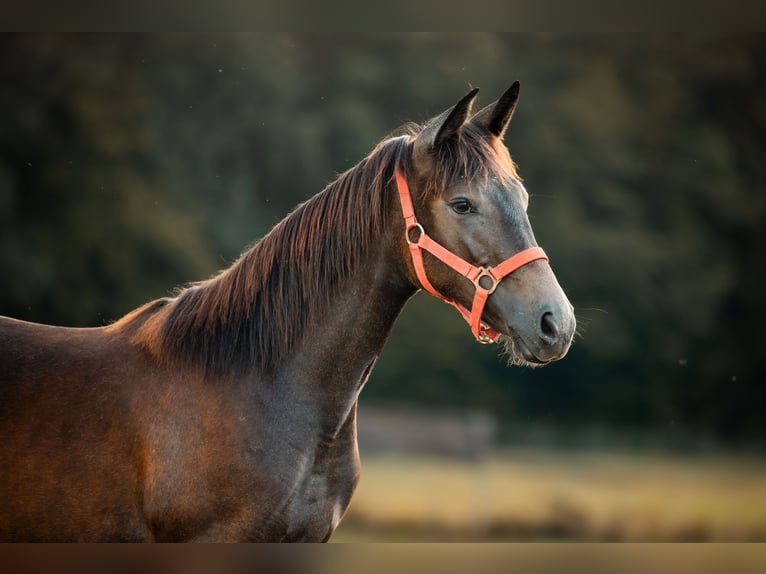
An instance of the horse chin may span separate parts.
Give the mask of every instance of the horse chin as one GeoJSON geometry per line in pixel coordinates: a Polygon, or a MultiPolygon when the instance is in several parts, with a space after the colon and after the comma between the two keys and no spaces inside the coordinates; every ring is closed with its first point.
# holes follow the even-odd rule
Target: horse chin
{"type": "Polygon", "coordinates": [[[534,354],[517,334],[513,333],[509,335],[501,334],[498,342],[503,346],[503,355],[508,356],[508,365],[536,368],[541,367],[551,362],[551,361],[542,360],[535,356],[534,354]]]}

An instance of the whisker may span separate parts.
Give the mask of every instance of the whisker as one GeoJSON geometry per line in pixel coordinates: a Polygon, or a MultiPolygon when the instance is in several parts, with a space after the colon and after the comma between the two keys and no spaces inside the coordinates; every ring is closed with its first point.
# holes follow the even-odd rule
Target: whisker
{"type": "Polygon", "coordinates": [[[573,342],[578,339],[580,340],[584,339],[588,329],[593,320],[593,317],[584,316],[582,312],[593,312],[593,311],[605,314],[608,314],[608,311],[602,308],[592,307],[578,307],[575,312],[576,324],[575,332],[573,338],[573,342]]]}
{"type": "Polygon", "coordinates": [[[600,308],[592,307],[588,307],[590,308],[577,308],[577,311],[597,311],[608,315],[608,311],[604,309],[600,308]]]}

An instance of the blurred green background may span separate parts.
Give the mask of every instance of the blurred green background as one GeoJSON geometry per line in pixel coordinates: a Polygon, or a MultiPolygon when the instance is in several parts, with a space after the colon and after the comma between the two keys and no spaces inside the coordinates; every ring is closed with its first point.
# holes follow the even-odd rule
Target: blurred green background
{"type": "MultiPolygon", "coordinates": [[[[766,35],[680,34],[628,35],[476,34],[2,35],[0,41],[0,313],[28,320],[75,326],[106,324],[141,304],[226,266],[296,205],[362,158],[380,139],[407,120],[422,121],[453,104],[472,86],[480,86],[480,105],[496,99],[515,79],[521,82],[521,99],[506,140],[531,196],[530,217],[537,236],[576,309],[581,333],[565,360],[540,370],[509,368],[495,347],[477,345],[456,312],[420,293],[408,304],[363,394],[360,414],[405,408],[412,418],[428,412],[485,417],[492,449],[592,449],[718,457],[747,456],[746,470],[713,457],[704,464],[735,470],[711,481],[731,485],[735,477],[766,477],[757,461],[766,441],[766,306],[762,301],[766,276],[766,35]]],[[[742,537],[766,538],[766,520],[761,513],[742,537]]],[[[380,453],[381,473],[413,465],[380,453]]],[[[682,479],[679,473],[657,478],[658,492],[682,479]]],[[[560,456],[548,472],[561,475],[560,456]]]]}

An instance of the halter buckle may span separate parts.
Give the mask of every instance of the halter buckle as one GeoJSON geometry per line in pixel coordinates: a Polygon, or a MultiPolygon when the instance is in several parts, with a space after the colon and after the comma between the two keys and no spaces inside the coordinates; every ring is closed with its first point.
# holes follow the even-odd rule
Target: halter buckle
{"type": "Polygon", "coordinates": [[[481,289],[487,291],[487,295],[492,294],[495,290],[500,281],[493,275],[490,268],[484,267],[479,267],[479,274],[473,279],[473,283],[477,289],[481,289]],[[485,276],[490,279],[492,283],[489,288],[483,287],[480,283],[485,276]]]}

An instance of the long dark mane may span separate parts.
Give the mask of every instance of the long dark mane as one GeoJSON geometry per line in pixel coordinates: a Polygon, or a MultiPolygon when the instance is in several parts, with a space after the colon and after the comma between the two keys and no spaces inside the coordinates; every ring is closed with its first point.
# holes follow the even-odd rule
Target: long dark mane
{"type": "Polygon", "coordinates": [[[340,176],[322,191],[300,205],[248,250],[231,266],[209,280],[192,284],[166,306],[164,319],[153,334],[153,346],[163,360],[200,366],[210,373],[242,372],[253,367],[269,372],[283,360],[316,317],[326,310],[339,286],[356,269],[361,254],[380,237],[384,222],[386,190],[393,178],[394,168],[407,149],[407,136],[385,139],[363,160],[340,176]]]}

